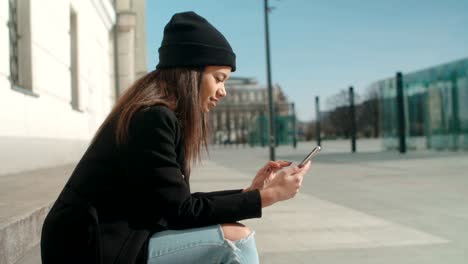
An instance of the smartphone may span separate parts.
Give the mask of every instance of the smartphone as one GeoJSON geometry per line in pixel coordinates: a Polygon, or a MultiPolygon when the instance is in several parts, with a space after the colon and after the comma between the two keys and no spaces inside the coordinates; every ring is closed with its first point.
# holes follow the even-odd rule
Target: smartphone
{"type": "Polygon", "coordinates": [[[316,153],[317,155],[319,151],[320,153],[321,148],[320,146],[316,146],[304,159],[298,166],[301,168],[310,160],[315,156],[316,156],[316,153]]]}

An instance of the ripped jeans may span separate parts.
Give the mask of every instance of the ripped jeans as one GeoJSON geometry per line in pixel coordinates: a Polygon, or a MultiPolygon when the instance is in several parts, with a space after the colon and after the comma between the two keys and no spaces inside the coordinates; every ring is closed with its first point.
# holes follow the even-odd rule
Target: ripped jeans
{"type": "Polygon", "coordinates": [[[181,230],[166,230],[153,234],[149,241],[148,250],[148,264],[164,263],[171,264],[189,263],[218,264],[259,264],[259,258],[254,237],[255,232],[253,230],[246,238],[235,241],[231,241],[225,238],[221,225],[213,225],[205,227],[181,230]]]}

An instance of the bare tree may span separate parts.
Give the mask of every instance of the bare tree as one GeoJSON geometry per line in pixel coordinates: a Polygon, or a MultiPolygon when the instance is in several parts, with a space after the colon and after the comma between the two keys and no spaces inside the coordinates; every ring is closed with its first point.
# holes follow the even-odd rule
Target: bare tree
{"type": "MultiPolygon", "coordinates": [[[[341,91],[327,99],[327,107],[332,110],[322,113],[322,131],[327,138],[332,138],[341,137],[348,138],[350,137],[352,124],[349,100],[349,93],[346,89],[341,91]]],[[[371,137],[378,137],[380,134],[380,123],[379,100],[379,94],[376,87],[369,87],[366,92],[364,101],[356,105],[355,104],[356,112],[356,127],[358,136],[371,137]]],[[[359,102],[361,97],[357,94],[355,94],[355,102],[359,102]]]]}
{"type": "Polygon", "coordinates": [[[380,124],[379,101],[379,95],[378,91],[375,87],[371,87],[367,89],[365,99],[360,105],[357,109],[357,121],[358,129],[359,133],[366,137],[378,137],[380,133],[380,124]]]}
{"type": "MultiPolygon", "coordinates": [[[[327,104],[329,108],[334,110],[329,111],[324,121],[327,132],[329,136],[332,136],[349,138],[351,133],[351,126],[352,124],[349,100],[349,91],[344,89],[339,92],[328,99],[327,100],[327,104]]],[[[355,101],[357,101],[359,97],[356,93],[355,96],[355,101]]]]}

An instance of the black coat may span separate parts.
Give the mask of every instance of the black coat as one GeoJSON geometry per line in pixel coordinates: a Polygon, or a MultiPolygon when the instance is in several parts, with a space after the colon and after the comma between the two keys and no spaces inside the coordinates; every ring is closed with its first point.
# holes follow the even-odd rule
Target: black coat
{"type": "Polygon", "coordinates": [[[43,264],[62,263],[146,263],[148,240],[152,233],[168,229],[183,229],[237,221],[244,219],[261,217],[261,198],[258,190],[243,193],[239,190],[224,191],[208,193],[190,193],[190,188],[183,175],[184,151],[180,125],[173,111],[164,106],[154,106],[137,112],[131,120],[129,129],[130,139],[123,147],[116,148],[114,129],[115,125],[112,121],[101,132],[82,157],[44,221],[41,240],[41,252],[43,264]]]}

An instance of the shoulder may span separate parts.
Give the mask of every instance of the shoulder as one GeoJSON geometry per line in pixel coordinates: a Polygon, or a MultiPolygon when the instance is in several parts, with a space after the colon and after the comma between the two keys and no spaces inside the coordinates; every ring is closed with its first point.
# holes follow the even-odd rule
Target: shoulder
{"type": "Polygon", "coordinates": [[[146,108],[142,110],[144,114],[148,116],[149,118],[162,119],[168,119],[174,122],[177,122],[177,117],[174,111],[169,108],[169,107],[162,105],[155,105],[146,108]]]}
{"type": "Polygon", "coordinates": [[[155,129],[159,131],[177,131],[179,124],[177,117],[174,111],[166,106],[162,105],[155,105],[153,106],[146,107],[137,111],[132,118],[130,129],[137,133],[140,133],[137,131],[151,131],[155,129]]]}

